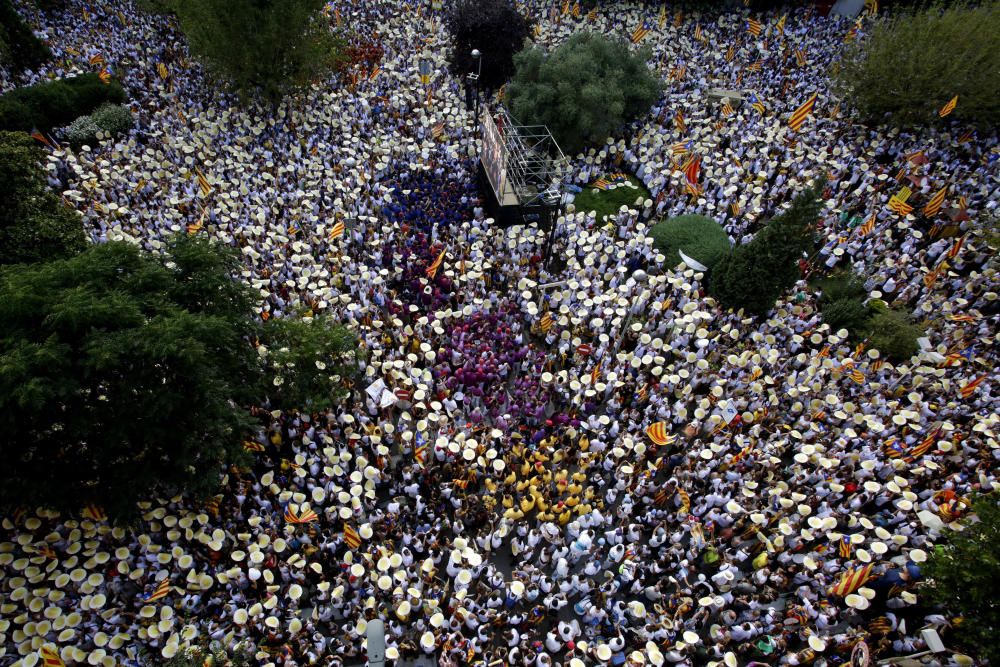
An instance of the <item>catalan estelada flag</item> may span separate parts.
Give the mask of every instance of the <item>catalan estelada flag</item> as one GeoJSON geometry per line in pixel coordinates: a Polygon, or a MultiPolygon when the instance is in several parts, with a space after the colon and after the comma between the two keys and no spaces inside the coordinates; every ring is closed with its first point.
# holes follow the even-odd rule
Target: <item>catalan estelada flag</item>
{"type": "Polygon", "coordinates": [[[843,535],[838,544],[838,553],[841,558],[848,559],[851,557],[853,550],[853,546],[849,537],[850,536],[843,535]]]}
{"type": "Polygon", "coordinates": [[[343,525],[344,531],[344,538],[345,542],[350,549],[357,549],[362,544],[362,540],[359,534],[353,527],[346,523],[343,525]]]}
{"type": "Polygon", "coordinates": [[[157,585],[155,589],[149,594],[141,596],[143,601],[150,602],[163,598],[170,592],[170,585],[169,576],[162,579],[157,585]]]}
{"type": "Polygon", "coordinates": [[[870,563],[862,567],[849,568],[842,576],[840,580],[837,584],[830,588],[829,593],[836,596],[843,597],[854,592],[864,584],[870,578],[874,564],[870,563]]]}
{"type": "Polygon", "coordinates": [[[788,123],[790,128],[794,131],[798,132],[805,120],[812,112],[818,95],[815,92],[809,99],[791,114],[788,123]]]}
{"type": "Polygon", "coordinates": [[[630,39],[633,44],[638,44],[650,31],[645,21],[631,33],[630,39]]]}
{"type": "Polygon", "coordinates": [[[958,97],[957,95],[950,100],[940,109],[939,113],[939,117],[943,118],[951,114],[957,105],[958,97]]]}
{"type": "Polygon", "coordinates": [[[750,97],[750,101],[751,107],[763,115],[766,111],[766,108],[762,101],[759,97],[755,92],[751,92],[750,97]]]}
{"type": "Polygon", "coordinates": [[[923,208],[923,214],[928,217],[932,217],[938,213],[942,207],[948,189],[947,185],[934,194],[934,195],[923,208]]]}
{"type": "Polygon", "coordinates": [[[646,428],[646,433],[652,442],[659,446],[665,446],[673,443],[676,437],[668,434],[667,427],[665,422],[657,422],[646,428]]]}

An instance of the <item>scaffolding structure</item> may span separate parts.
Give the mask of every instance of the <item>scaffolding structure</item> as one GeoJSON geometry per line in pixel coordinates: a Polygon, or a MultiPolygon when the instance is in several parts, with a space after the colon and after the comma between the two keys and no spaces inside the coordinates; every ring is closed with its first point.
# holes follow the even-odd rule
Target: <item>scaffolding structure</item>
{"type": "Polygon", "coordinates": [[[506,173],[504,192],[497,192],[498,200],[503,202],[508,191],[515,197],[518,205],[526,207],[531,206],[550,205],[561,198],[560,181],[569,162],[545,125],[522,125],[513,118],[505,107],[499,106],[495,115],[497,124],[500,129],[502,160],[506,173]]]}

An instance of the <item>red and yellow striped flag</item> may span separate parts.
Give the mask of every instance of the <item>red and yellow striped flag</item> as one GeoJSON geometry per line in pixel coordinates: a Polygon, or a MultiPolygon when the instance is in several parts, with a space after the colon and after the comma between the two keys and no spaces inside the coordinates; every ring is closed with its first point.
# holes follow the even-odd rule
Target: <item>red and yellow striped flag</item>
{"type": "Polygon", "coordinates": [[[690,509],[691,504],[691,500],[689,495],[683,488],[677,488],[677,494],[680,498],[681,502],[678,512],[684,514],[688,513],[690,509]]]}
{"type": "Polygon", "coordinates": [[[862,567],[850,568],[843,574],[839,582],[829,589],[829,593],[836,596],[843,597],[854,592],[864,584],[870,577],[874,564],[870,563],[862,567]]]}
{"type": "Polygon", "coordinates": [[[794,131],[798,132],[805,120],[811,113],[812,113],[818,93],[814,93],[808,100],[792,113],[788,122],[790,128],[794,131]]]}
{"type": "Polygon", "coordinates": [[[107,516],[102,507],[92,504],[87,504],[81,513],[84,518],[88,518],[97,521],[103,521],[107,519],[107,516]]]}
{"type": "Polygon", "coordinates": [[[865,223],[858,227],[858,235],[863,238],[872,232],[874,228],[876,221],[877,215],[873,213],[869,219],[865,223]]]}
{"type": "Polygon", "coordinates": [[[52,648],[48,646],[44,646],[39,649],[39,653],[43,667],[65,667],[65,664],[56,651],[52,648]]]}
{"type": "Polygon", "coordinates": [[[593,369],[590,374],[591,384],[592,385],[596,384],[597,381],[600,376],[601,368],[602,364],[600,361],[593,369]]]}
{"type": "Polygon", "coordinates": [[[946,257],[949,259],[954,259],[958,255],[962,248],[964,244],[967,235],[964,235],[957,239],[947,253],[946,257]]]}
{"type": "Polygon", "coordinates": [[[212,192],[212,188],[208,180],[203,173],[200,168],[196,167],[195,169],[200,190],[203,197],[207,197],[212,192]]]}
{"type": "Polygon", "coordinates": [[[328,236],[329,240],[333,241],[342,236],[345,232],[346,227],[344,221],[338,221],[332,228],[328,236]]]}
{"type": "Polygon", "coordinates": [[[762,27],[762,24],[758,21],[752,18],[747,20],[747,32],[756,37],[760,35],[762,27]]]}
{"type": "Polygon", "coordinates": [[[151,602],[162,598],[169,594],[170,590],[170,583],[169,576],[162,579],[157,585],[153,592],[147,595],[142,596],[142,599],[146,602],[151,602]]]}
{"type": "Polygon", "coordinates": [[[675,441],[676,437],[667,433],[667,426],[665,422],[657,422],[648,426],[645,432],[652,442],[659,446],[665,446],[671,444],[675,441]]]}
{"type": "Polygon", "coordinates": [[[425,269],[425,273],[430,280],[434,279],[443,262],[446,251],[446,249],[442,249],[435,261],[425,269]]]}
{"type": "Polygon", "coordinates": [[[923,214],[928,217],[932,217],[938,213],[942,207],[949,186],[947,185],[936,192],[923,208],[923,214]]]}
{"type": "Polygon", "coordinates": [[[957,95],[950,100],[940,109],[939,113],[939,117],[943,118],[951,114],[957,105],[958,97],[957,95]]]}
{"type": "Polygon", "coordinates": [[[978,387],[989,375],[985,374],[969,382],[960,389],[960,394],[963,399],[967,399],[973,395],[978,387]]]}
{"type": "Polygon", "coordinates": [[[686,125],[684,115],[682,111],[677,111],[674,117],[674,125],[678,132],[683,133],[686,131],[686,125]]]}
{"type": "Polygon", "coordinates": [[[359,534],[353,527],[346,523],[345,522],[343,527],[344,531],[344,538],[345,542],[350,549],[357,549],[362,544],[362,540],[359,534]]]}
{"type": "Polygon", "coordinates": [[[539,327],[543,333],[547,333],[553,327],[554,321],[550,312],[545,312],[541,318],[539,323],[539,327]]]}

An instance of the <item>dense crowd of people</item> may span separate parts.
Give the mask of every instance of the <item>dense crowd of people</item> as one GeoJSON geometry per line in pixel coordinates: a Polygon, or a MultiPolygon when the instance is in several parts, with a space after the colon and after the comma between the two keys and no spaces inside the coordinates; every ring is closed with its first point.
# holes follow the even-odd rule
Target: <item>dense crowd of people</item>
{"type": "Polygon", "coordinates": [[[207,80],[171,21],[124,0],[70,1],[63,11],[21,8],[55,53],[43,70],[3,79],[5,88],[89,70],[89,58],[100,52],[127,89],[137,127],[94,148],[53,150],[46,165],[52,186],[81,212],[93,242],[124,239],[152,251],[188,228],[239,249],[265,319],[308,310],[349,324],[364,350],[363,378],[339,408],[322,414],[259,411],[266,424],[253,443],[254,466],[228,470],[219,496],[205,505],[180,497],[145,501],[138,525],[114,527],[97,507],[73,517],[35,509],[4,518],[0,557],[0,663],[31,666],[48,646],[70,664],[157,664],[205,641],[248,645],[263,665],[361,664],[368,620],[385,619],[388,660],[428,657],[446,665],[842,664],[860,641],[881,657],[924,650],[920,629],[932,625],[947,638],[951,620],[925,604],[916,585],[933,542],[967,512],[970,496],[999,488],[996,385],[997,278],[979,223],[996,214],[998,136],[943,120],[933,128],[899,131],[861,125],[829,90],[828,73],[853,22],[799,8],[756,18],[765,26],[759,38],[745,32],[749,10],[710,16],[672,10],[663,22],[642,3],[607,3],[578,18],[540,0],[520,5],[539,22],[533,41],[550,48],[586,28],[625,38],[646,18],[652,66],[666,81],[664,96],[619,139],[572,158],[565,184],[581,186],[613,171],[632,170],[652,193],[606,221],[570,206],[557,222],[553,258],[544,257],[544,232],[531,225],[500,229],[487,217],[475,181],[475,128],[445,63],[446,37],[438,14],[414,0],[338,3],[330,9],[380,45],[380,71],[317,84],[271,108],[238,102],[207,80]],[[645,232],[660,217],[695,212],[720,220],[735,244],[745,242],[816,176],[826,176],[821,251],[806,263],[819,272],[848,267],[865,277],[871,297],[903,308],[925,324],[928,343],[918,357],[894,362],[823,324],[815,288],[804,280],[760,320],[721,308],[705,293],[703,272],[668,265],[645,232]],[[740,105],[726,114],[709,89],[753,89],[767,110],[740,105]],[[702,154],[702,195],[689,197],[679,165],[688,150],[702,154]],[[789,130],[786,115],[815,93],[815,111],[798,133],[789,130]],[[903,217],[885,207],[905,178],[914,212],[903,217]],[[928,219],[920,207],[947,182],[951,189],[941,214],[928,219]],[[435,64],[431,85],[422,85],[415,67],[421,55],[435,64]],[[854,227],[874,213],[877,221],[866,236],[854,227]]]}

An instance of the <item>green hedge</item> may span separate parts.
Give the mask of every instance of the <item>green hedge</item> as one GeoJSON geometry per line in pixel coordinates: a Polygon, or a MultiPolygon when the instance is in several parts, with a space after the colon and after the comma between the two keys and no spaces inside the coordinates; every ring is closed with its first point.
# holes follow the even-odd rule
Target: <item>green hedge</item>
{"type": "Polygon", "coordinates": [[[51,53],[48,47],[39,39],[35,36],[31,29],[16,11],[10,0],[0,0],[0,62],[15,72],[35,68],[50,58],[51,53]]]}
{"type": "Polygon", "coordinates": [[[125,101],[125,92],[117,80],[105,85],[95,72],[82,75],[19,88],[0,96],[0,129],[30,132],[34,127],[47,132],[55,127],[66,125],[78,117],[89,113],[106,103],[120,104],[125,101]]]}
{"type": "Polygon", "coordinates": [[[102,138],[109,138],[117,136],[125,132],[133,126],[133,118],[130,109],[123,105],[106,104],[98,109],[93,114],[78,117],[66,129],[66,137],[72,147],[76,149],[83,145],[96,145],[100,133],[102,138]]]}
{"type": "Polygon", "coordinates": [[[667,258],[666,266],[675,267],[682,261],[678,251],[682,250],[689,257],[701,263],[710,269],[730,251],[730,241],[723,227],[710,218],[698,215],[683,215],[656,224],[649,231],[649,236],[654,239],[654,244],[667,258]]]}

